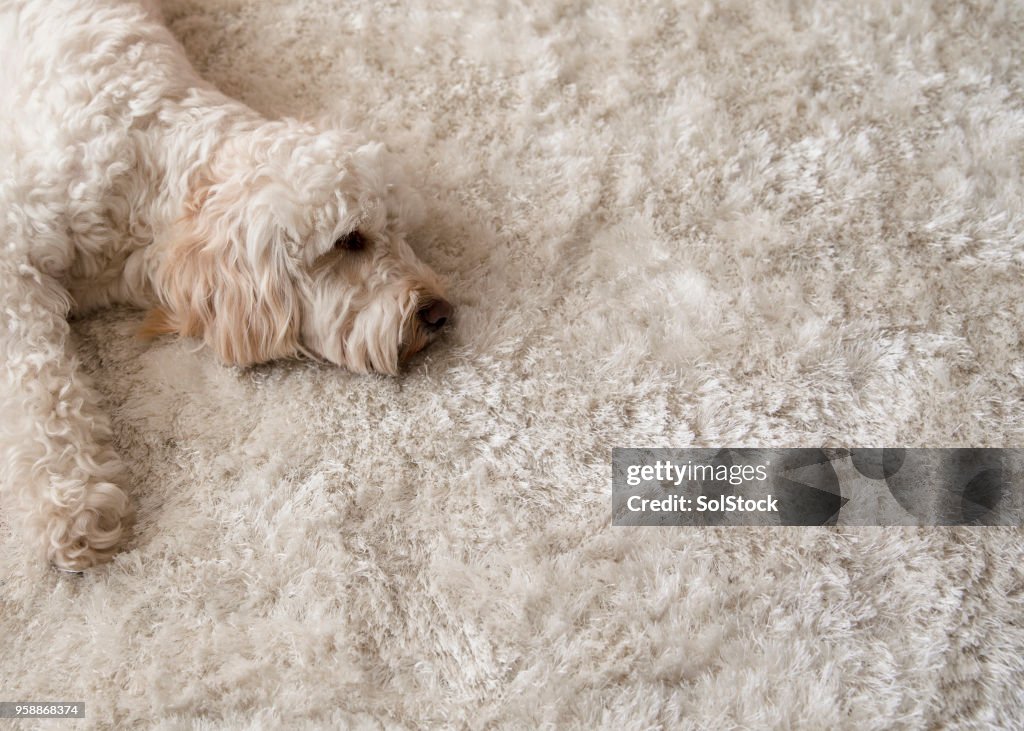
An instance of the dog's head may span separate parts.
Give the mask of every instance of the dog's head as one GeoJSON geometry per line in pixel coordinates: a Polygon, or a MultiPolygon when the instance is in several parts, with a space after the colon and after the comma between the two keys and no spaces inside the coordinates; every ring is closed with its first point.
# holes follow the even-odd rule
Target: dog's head
{"type": "Polygon", "coordinates": [[[406,239],[408,228],[418,215],[418,197],[402,182],[395,162],[379,144],[358,145],[346,132],[319,131],[291,120],[262,125],[225,143],[194,182],[185,213],[160,245],[161,257],[153,281],[160,304],[143,327],[146,334],[173,332],[203,338],[226,363],[245,365],[302,354],[340,364],[358,372],[397,373],[401,362],[430,343],[451,317],[452,310],[438,276],[416,256],[406,239]]]}

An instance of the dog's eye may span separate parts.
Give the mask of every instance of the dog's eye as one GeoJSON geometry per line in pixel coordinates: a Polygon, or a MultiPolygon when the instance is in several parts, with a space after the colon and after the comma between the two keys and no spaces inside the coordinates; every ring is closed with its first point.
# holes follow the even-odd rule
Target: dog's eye
{"type": "Polygon", "coordinates": [[[356,230],[336,240],[334,247],[335,250],[353,251],[361,251],[365,249],[367,244],[366,238],[357,230],[356,230]]]}

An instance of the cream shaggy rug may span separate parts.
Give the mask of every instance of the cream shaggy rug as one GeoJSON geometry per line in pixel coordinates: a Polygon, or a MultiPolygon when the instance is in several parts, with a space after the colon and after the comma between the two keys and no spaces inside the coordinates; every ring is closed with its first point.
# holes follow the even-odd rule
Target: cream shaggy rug
{"type": "Polygon", "coordinates": [[[458,327],[398,379],[360,377],[302,362],[231,371],[188,342],[133,340],[141,314],[115,310],[76,324],[84,361],[109,404],[141,520],[131,544],[113,565],[76,578],[30,565],[9,526],[0,526],[0,700],[85,700],[88,719],[48,727],[359,728],[1020,728],[1024,721],[1024,542],[1018,529],[631,529],[610,527],[610,455],[613,446],[1021,446],[1024,442],[1024,159],[1024,9],[1020,3],[636,2],[293,1],[181,0],[166,7],[171,25],[202,72],[225,90],[270,114],[337,114],[403,152],[432,209],[417,239],[429,263],[451,275],[458,327]]]}

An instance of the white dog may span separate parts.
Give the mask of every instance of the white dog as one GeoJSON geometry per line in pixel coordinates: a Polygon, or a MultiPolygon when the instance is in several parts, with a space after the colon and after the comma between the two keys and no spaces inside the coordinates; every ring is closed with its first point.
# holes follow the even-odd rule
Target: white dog
{"type": "Polygon", "coordinates": [[[68,315],[119,302],[150,310],[143,328],[149,335],[174,333],[203,339],[224,362],[242,366],[295,355],[322,359],[361,372],[396,373],[403,359],[427,345],[452,313],[437,276],[417,258],[404,239],[412,194],[396,181],[394,167],[380,144],[359,144],[352,134],[290,120],[270,121],[198,78],[152,4],[99,0],[0,0],[0,372],[5,398],[0,426],[0,482],[11,507],[19,507],[28,535],[55,566],[77,570],[108,558],[122,539],[130,504],[118,484],[123,478],[122,463],[110,444],[110,427],[68,349],[68,315]]]}

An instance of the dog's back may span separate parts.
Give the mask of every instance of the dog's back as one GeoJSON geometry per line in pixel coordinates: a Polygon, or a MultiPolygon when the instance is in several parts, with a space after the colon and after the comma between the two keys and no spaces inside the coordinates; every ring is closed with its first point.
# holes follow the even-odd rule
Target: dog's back
{"type": "MultiPolygon", "coordinates": [[[[0,198],[9,211],[32,204],[31,216],[35,232],[24,255],[75,290],[74,281],[83,278],[94,280],[97,272],[119,273],[129,255],[151,241],[148,223],[137,218],[144,199],[162,194],[167,163],[158,154],[168,148],[155,140],[174,130],[170,108],[177,110],[193,95],[219,95],[194,72],[176,40],[158,20],[154,6],[114,0],[70,0],[60,3],[60,13],[49,0],[23,0],[0,5],[0,36],[3,40],[3,78],[0,93],[0,133],[5,149],[0,198]]],[[[92,305],[83,294],[77,304],[86,308],[92,305]]]]}

